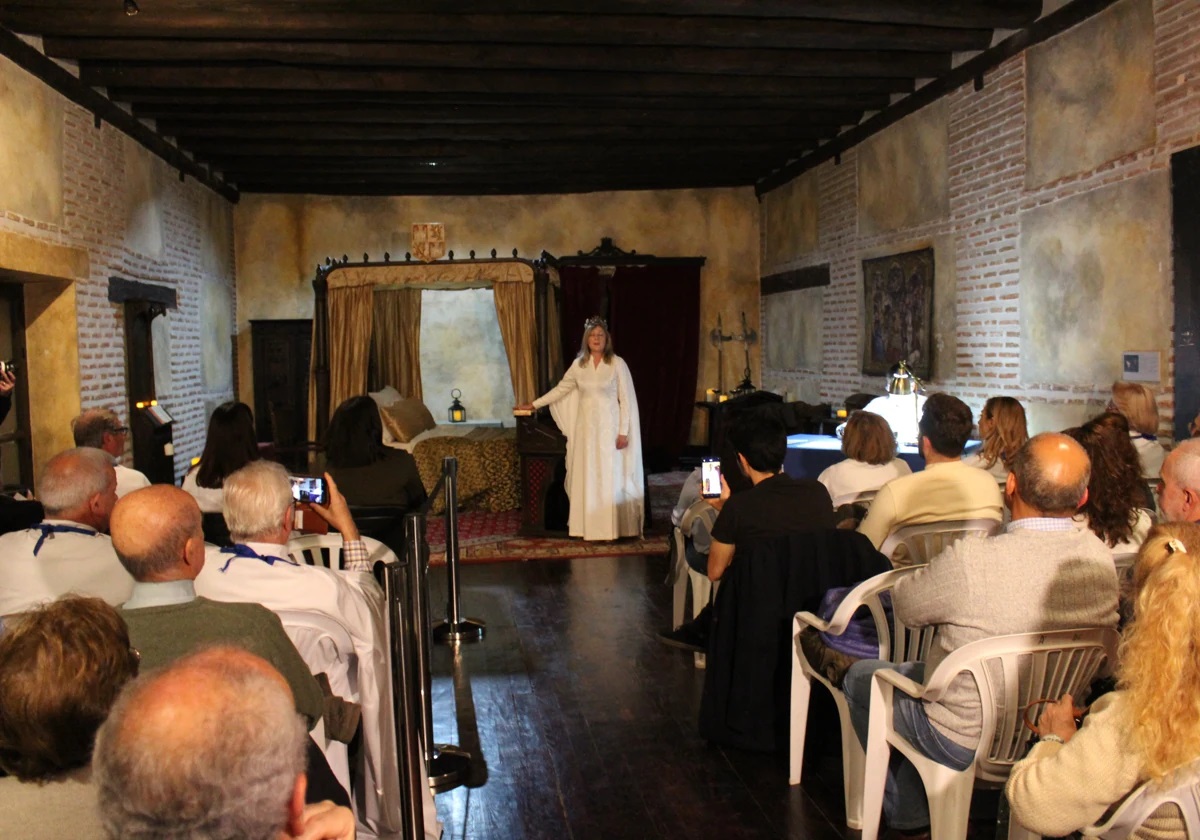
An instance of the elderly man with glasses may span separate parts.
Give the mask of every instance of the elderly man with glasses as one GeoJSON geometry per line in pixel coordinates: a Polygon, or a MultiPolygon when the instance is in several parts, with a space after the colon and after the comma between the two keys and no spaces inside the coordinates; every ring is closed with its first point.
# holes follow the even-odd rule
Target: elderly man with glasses
{"type": "Polygon", "coordinates": [[[100,449],[112,457],[117,480],[116,494],[119,498],[133,491],[151,485],[149,480],[142,472],[121,465],[117,460],[124,455],[129,428],[122,424],[117,415],[109,409],[97,408],[85,411],[73,420],[72,429],[76,446],[100,449]]]}

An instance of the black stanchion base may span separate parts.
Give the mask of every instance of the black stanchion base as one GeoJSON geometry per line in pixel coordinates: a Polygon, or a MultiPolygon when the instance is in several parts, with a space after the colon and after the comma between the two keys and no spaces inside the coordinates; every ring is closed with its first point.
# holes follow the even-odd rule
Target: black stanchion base
{"type": "Polygon", "coordinates": [[[438,644],[448,644],[457,642],[470,643],[482,641],[486,631],[486,625],[484,621],[478,619],[466,618],[456,624],[452,624],[448,621],[443,621],[433,627],[432,632],[433,641],[438,644]]]}
{"type": "Polygon", "coordinates": [[[461,786],[468,780],[472,759],[471,754],[455,745],[435,744],[434,754],[428,764],[429,783],[432,790],[439,793],[461,786]]]}

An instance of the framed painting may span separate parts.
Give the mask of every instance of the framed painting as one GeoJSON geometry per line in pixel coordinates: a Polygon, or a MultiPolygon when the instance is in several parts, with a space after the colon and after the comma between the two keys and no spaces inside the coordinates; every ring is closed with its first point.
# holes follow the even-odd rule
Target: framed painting
{"type": "Polygon", "coordinates": [[[916,375],[923,379],[930,378],[932,369],[932,335],[934,276],[934,252],[932,247],[920,250],[863,260],[864,291],[864,323],[865,335],[862,370],[863,375],[885,375],[896,362],[905,360],[916,375]]]}

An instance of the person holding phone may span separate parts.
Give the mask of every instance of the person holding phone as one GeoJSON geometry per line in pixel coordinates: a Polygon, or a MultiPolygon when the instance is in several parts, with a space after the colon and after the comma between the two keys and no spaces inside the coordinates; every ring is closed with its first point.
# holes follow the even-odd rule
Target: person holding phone
{"type": "Polygon", "coordinates": [[[627,364],[613,352],[612,338],[606,321],[597,315],[586,320],[580,351],[557,386],[534,402],[515,407],[519,411],[530,411],[547,405],[567,441],[566,466],[566,490],[570,500],[569,533],[573,537],[599,541],[642,535],[645,498],[637,398],[627,364]]]}

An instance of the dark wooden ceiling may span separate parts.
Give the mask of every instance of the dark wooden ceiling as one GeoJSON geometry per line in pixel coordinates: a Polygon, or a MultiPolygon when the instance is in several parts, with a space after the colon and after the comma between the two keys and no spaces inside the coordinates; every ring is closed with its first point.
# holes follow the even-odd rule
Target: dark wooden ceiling
{"type": "Polygon", "coordinates": [[[332,194],[490,194],[752,185],[916,89],[919,80],[947,77],[954,53],[986,50],[996,31],[1027,28],[1041,14],[1041,0],[454,0],[136,0],[140,13],[125,15],[122,0],[0,0],[0,25],[19,34],[40,36],[47,56],[78,63],[80,80],[123,104],[242,191],[332,194]]]}

